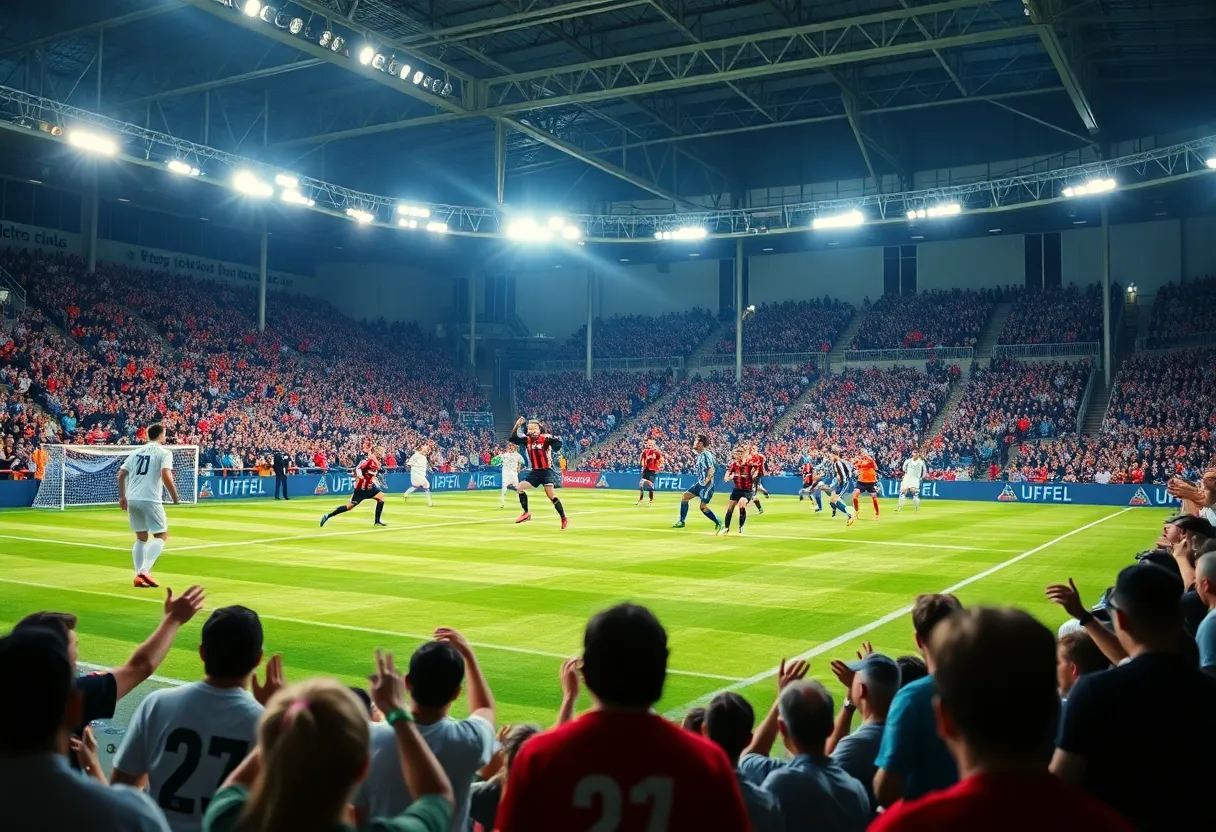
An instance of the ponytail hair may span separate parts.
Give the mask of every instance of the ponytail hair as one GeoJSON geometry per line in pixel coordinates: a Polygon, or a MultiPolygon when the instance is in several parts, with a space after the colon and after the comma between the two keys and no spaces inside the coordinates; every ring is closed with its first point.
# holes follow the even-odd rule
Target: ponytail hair
{"type": "Polygon", "coordinates": [[[269,701],[260,723],[258,743],[263,763],[245,808],[240,827],[241,832],[331,832],[341,817],[354,787],[365,775],[369,759],[369,730],[366,712],[356,696],[346,687],[331,679],[314,679],[282,689],[269,701]]]}

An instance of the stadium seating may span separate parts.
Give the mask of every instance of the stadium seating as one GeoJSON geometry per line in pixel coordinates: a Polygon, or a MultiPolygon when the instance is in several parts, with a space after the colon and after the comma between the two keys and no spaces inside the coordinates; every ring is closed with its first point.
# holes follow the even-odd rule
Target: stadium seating
{"type": "MultiPolygon", "coordinates": [[[[777,353],[828,352],[847,326],[855,311],[850,304],[825,298],[821,300],[797,301],[760,305],[745,321],[743,331],[743,349],[745,353],[777,353]]],[[[733,336],[721,340],[716,347],[717,354],[732,354],[736,348],[733,336]]]]}
{"type": "MultiPolygon", "coordinates": [[[[999,344],[1027,344],[1089,342],[1101,340],[1103,322],[1101,285],[1093,284],[1082,290],[1074,286],[1040,292],[1021,294],[1013,306],[998,339],[999,344]]],[[[1111,298],[1115,309],[1122,298],[1122,288],[1117,283],[1112,285],[1111,298]]]]}
{"type": "Polygon", "coordinates": [[[855,350],[880,349],[947,347],[974,347],[991,315],[1000,293],[994,291],[937,290],[905,296],[885,296],[863,309],[864,318],[851,346],[855,350]]]}
{"type": "MultiPolygon", "coordinates": [[[[593,324],[593,350],[596,359],[616,359],[620,358],[688,356],[720,325],[709,310],[697,309],[686,312],[652,316],[640,315],[614,316],[607,319],[597,319],[593,324]]],[[[560,359],[579,359],[585,356],[586,330],[585,325],[557,349],[553,357],[560,359]]]]}
{"type": "Polygon", "coordinates": [[[517,375],[514,382],[517,410],[526,416],[544,419],[550,432],[562,437],[568,458],[602,439],[631,416],[671,388],[672,380],[666,371],[597,373],[588,381],[582,372],[526,373],[517,375]]]}
{"type": "Polygon", "coordinates": [[[1216,276],[1207,276],[1180,284],[1169,284],[1159,289],[1154,298],[1148,337],[1155,342],[1164,342],[1199,334],[1216,332],[1216,276]]]}

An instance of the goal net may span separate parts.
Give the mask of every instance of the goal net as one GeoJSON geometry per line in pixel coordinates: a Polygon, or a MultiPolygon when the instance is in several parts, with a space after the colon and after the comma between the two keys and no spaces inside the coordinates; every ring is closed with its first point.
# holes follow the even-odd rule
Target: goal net
{"type": "MultiPolygon", "coordinates": [[[[118,503],[117,474],[128,455],[139,449],[139,445],[105,446],[45,445],[48,456],[44,474],[33,503],[34,507],[60,509],[72,506],[108,505],[118,503]]],[[[199,447],[191,445],[165,445],[172,452],[174,478],[181,503],[195,503],[197,498],[199,447]]],[[[170,501],[168,493],[164,490],[163,500],[170,501]]]]}

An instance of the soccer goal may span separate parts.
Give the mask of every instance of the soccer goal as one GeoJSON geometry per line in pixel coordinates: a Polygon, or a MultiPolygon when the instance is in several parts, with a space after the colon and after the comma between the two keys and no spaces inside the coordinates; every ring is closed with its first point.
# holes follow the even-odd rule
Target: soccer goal
{"type": "MultiPolygon", "coordinates": [[[[138,445],[88,446],[74,445],[44,445],[48,457],[43,478],[40,483],[33,505],[40,508],[64,509],[73,506],[114,505],[118,503],[117,474],[128,455],[139,449],[138,445]]],[[[172,453],[176,485],[181,503],[196,503],[198,489],[199,447],[191,445],[165,445],[172,453]]],[[[163,496],[166,501],[170,499],[166,490],[163,496]]]]}

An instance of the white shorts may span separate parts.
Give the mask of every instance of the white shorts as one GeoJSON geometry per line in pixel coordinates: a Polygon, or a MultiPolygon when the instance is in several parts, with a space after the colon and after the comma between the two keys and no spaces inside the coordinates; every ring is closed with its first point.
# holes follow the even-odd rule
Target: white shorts
{"type": "Polygon", "coordinates": [[[159,502],[147,501],[128,501],[128,511],[130,527],[133,532],[147,532],[155,535],[167,532],[167,520],[163,504],[159,502]]]}
{"type": "Polygon", "coordinates": [[[913,490],[919,492],[922,483],[918,480],[915,480],[904,478],[901,483],[900,489],[901,493],[906,491],[913,490]]]}
{"type": "Polygon", "coordinates": [[[425,490],[429,488],[429,481],[425,475],[421,476],[411,474],[411,487],[425,490]]]}
{"type": "Polygon", "coordinates": [[[514,486],[519,486],[519,479],[517,471],[516,473],[504,473],[502,476],[503,487],[514,486]]]}

